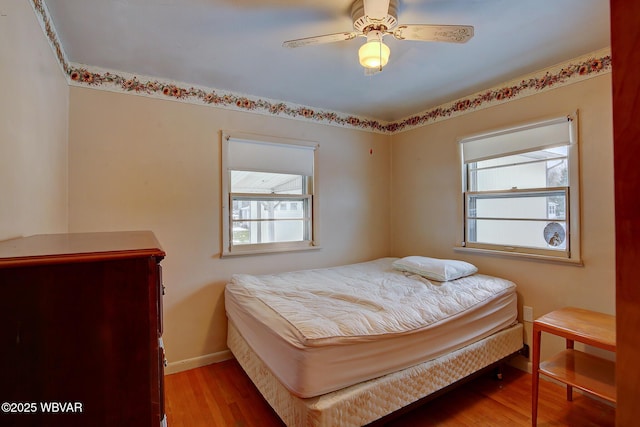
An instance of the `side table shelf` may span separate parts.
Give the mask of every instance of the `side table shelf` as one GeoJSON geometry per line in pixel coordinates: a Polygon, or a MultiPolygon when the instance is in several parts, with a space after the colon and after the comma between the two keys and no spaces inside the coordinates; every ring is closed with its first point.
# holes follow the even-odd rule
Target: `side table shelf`
{"type": "Polygon", "coordinates": [[[610,315],[577,308],[567,307],[547,314],[535,320],[533,326],[532,426],[537,425],[537,410],[539,383],[539,375],[543,374],[567,385],[567,400],[572,401],[572,389],[575,387],[611,402],[616,402],[615,372],[615,362],[574,349],[574,342],[577,341],[612,352],[616,351],[615,338],[615,317],[610,315]],[[562,351],[545,361],[540,361],[541,332],[545,332],[566,338],[566,350],[562,351]]]}
{"type": "Polygon", "coordinates": [[[612,402],[616,402],[615,373],[615,365],[613,361],[608,360],[582,352],[575,350],[568,349],[561,352],[550,359],[540,364],[539,373],[591,393],[601,398],[612,402]]]}

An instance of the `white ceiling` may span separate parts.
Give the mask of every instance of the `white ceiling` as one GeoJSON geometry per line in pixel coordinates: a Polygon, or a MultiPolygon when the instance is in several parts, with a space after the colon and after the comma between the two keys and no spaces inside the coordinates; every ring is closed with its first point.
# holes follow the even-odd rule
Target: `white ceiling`
{"type": "Polygon", "coordinates": [[[609,46],[609,0],[400,0],[397,17],[400,24],[457,24],[475,26],[475,36],[466,44],[402,41],[387,36],[384,41],[392,49],[389,64],[378,75],[366,76],[358,62],[357,52],[364,39],[290,49],[281,46],[285,40],[353,30],[350,14],[351,0],[44,0],[63,47],[70,62],[181,82],[234,93],[266,98],[387,121],[394,121],[524,75],[609,46]]]}

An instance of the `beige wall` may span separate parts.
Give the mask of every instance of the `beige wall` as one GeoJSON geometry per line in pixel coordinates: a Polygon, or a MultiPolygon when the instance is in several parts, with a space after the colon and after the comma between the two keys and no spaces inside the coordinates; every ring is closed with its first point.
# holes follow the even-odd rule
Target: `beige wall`
{"type": "Polygon", "coordinates": [[[389,136],[312,123],[85,88],[72,87],[70,97],[69,186],[70,231],[150,229],[154,231],[167,253],[163,266],[167,293],[164,300],[165,343],[169,362],[205,357],[197,363],[215,360],[215,354],[226,350],[226,321],[223,302],[223,287],[233,272],[263,273],[348,263],[388,255],[390,240],[388,231],[389,219],[390,169],[389,136]],[[322,250],[220,259],[220,146],[218,132],[221,128],[316,141],[320,144],[319,159],[320,234],[322,250]]]}
{"type": "Polygon", "coordinates": [[[1,10],[3,15],[0,19],[0,80],[2,84],[2,95],[0,99],[0,240],[26,235],[42,233],[65,232],[67,228],[67,158],[68,86],[61,68],[39,25],[30,2],[21,0],[3,0],[1,10]]]}
{"type": "MultiPolygon", "coordinates": [[[[611,106],[611,75],[607,74],[581,82],[450,119],[396,135],[392,138],[392,221],[391,225],[392,253],[399,256],[414,254],[463,259],[476,264],[482,272],[512,279],[518,286],[519,305],[533,306],[534,318],[559,307],[572,305],[613,314],[615,310],[615,264],[613,170],[613,146],[611,106]],[[579,120],[582,208],[581,215],[583,267],[453,251],[462,239],[461,167],[457,149],[457,138],[471,134],[555,115],[567,114],[579,110],[579,120]]],[[[563,344],[550,337],[551,347],[543,348],[547,355],[563,344]]],[[[531,343],[531,323],[526,323],[527,343],[531,343]]]]}
{"type": "MultiPolygon", "coordinates": [[[[167,293],[165,300],[165,340],[171,371],[206,363],[226,356],[223,286],[233,272],[261,273],[332,265],[383,256],[416,254],[465,259],[477,265],[483,272],[508,278],[518,283],[519,305],[532,306],[536,317],[558,307],[572,304],[613,314],[615,289],[612,146],[610,78],[609,74],[409,131],[391,137],[318,124],[78,87],[70,88],[70,185],[69,189],[70,231],[149,229],[155,231],[168,255],[163,263],[167,293]],[[461,136],[579,109],[579,122],[582,183],[582,237],[583,267],[459,252],[452,250],[461,238],[461,179],[456,139],[461,136]],[[232,129],[320,142],[320,198],[322,247],[320,251],[220,259],[220,166],[218,130],[232,129]]],[[[563,343],[550,337],[542,354],[554,352],[563,343]]],[[[526,342],[531,343],[531,325],[526,323],[526,342]]]]}

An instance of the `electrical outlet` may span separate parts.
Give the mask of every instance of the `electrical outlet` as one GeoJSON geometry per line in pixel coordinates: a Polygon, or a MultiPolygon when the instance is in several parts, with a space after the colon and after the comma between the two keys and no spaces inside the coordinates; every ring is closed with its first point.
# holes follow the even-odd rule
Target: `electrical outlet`
{"type": "Polygon", "coordinates": [[[533,322],[533,311],[532,307],[527,306],[523,306],[523,320],[526,322],[533,322]]]}

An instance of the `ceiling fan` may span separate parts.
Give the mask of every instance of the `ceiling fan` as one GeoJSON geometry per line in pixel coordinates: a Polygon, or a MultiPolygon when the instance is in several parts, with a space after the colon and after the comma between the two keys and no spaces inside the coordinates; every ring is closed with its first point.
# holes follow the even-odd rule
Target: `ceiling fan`
{"type": "Polygon", "coordinates": [[[383,37],[390,34],[397,39],[402,40],[432,41],[462,43],[467,42],[474,34],[474,26],[452,25],[434,25],[420,24],[398,25],[397,18],[398,0],[355,0],[351,8],[354,31],[337,33],[285,41],[282,46],[291,48],[350,40],[360,37],[366,37],[367,41],[359,50],[359,62],[365,69],[365,74],[372,74],[381,70],[388,63],[390,52],[389,47],[383,43],[383,37]]]}

